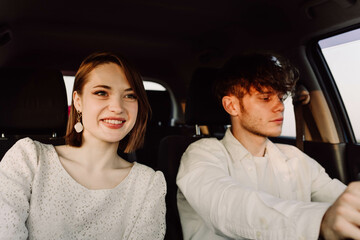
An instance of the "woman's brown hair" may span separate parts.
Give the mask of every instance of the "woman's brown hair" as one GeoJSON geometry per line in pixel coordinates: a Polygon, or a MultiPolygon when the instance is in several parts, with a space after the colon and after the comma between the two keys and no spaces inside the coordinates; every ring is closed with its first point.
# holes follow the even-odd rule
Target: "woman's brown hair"
{"type": "MultiPolygon", "coordinates": [[[[113,63],[119,66],[123,70],[128,81],[131,87],[134,91],[137,97],[138,103],[138,112],[136,122],[133,128],[127,136],[120,141],[119,146],[122,151],[126,153],[134,151],[143,145],[148,116],[151,110],[143,84],[141,76],[124,58],[108,52],[101,52],[99,53],[94,53],[87,57],[81,64],[75,76],[73,91],[75,91],[81,95],[85,84],[87,83],[89,74],[97,67],[104,64],[113,63]]],[[[77,133],[74,128],[77,121],[77,116],[78,114],[74,106],[74,101],[72,100],[70,113],[67,126],[67,130],[65,139],[67,145],[79,147],[82,145],[82,133],[77,133]]]]}

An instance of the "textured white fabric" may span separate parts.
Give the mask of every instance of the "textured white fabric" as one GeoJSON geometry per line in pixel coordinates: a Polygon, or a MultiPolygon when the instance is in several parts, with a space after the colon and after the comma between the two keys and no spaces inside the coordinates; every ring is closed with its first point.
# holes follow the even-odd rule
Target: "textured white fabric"
{"type": "Polygon", "coordinates": [[[268,139],[265,158],[254,158],[228,130],[221,141],[213,138],[199,140],[188,147],[182,158],[177,178],[178,190],[178,206],[185,239],[210,239],[305,239],[309,240],[318,238],[322,216],[333,201],[345,190],[346,186],[336,179],[332,180],[318,163],[293,146],[278,144],[274,144],[268,139]]]}
{"type": "Polygon", "coordinates": [[[45,145],[27,138],[18,141],[7,153],[0,163],[0,239],[37,239],[41,240],[60,239],[163,239],[165,232],[165,204],[166,184],[162,172],[155,172],[150,168],[138,163],[134,164],[129,174],[119,185],[112,189],[98,190],[90,190],[77,183],[66,171],[62,166],[53,145],[45,145]]]}

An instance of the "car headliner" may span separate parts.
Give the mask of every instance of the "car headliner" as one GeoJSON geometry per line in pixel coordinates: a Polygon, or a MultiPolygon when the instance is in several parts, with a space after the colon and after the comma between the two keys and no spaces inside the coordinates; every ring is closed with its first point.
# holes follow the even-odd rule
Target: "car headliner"
{"type": "Polygon", "coordinates": [[[212,0],[180,1],[140,0],[124,1],[83,1],[1,0],[0,5],[0,36],[9,33],[10,41],[0,48],[0,66],[37,66],[57,68],[62,70],[75,71],[84,57],[95,51],[110,51],[124,55],[146,76],[165,80],[174,90],[175,95],[181,99],[185,97],[186,88],[194,69],[201,66],[220,66],[230,56],[238,52],[257,50],[274,50],[287,55],[295,55],[301,45],[305,44],[311,38],[336,29],[339,25],[348,26],[359,21],[359,5],[350,0],[324,1],[246,0],[236,0],[216,1],[212,0]]]}

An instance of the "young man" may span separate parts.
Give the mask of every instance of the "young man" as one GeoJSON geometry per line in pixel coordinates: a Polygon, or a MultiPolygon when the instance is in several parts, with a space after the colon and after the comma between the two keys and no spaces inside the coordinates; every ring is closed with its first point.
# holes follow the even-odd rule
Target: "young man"
{"type": "Polygon", "coordinates": [[[216,90],[224,108],[230,116],[232,125],[221,141],[213,138],[203,139],[191,144],[182,157],[177,179],[179,189],[178,198],[178,206],[185,239],[317,239],[321,236],[326,239],[341,239],[347,237],[360,239],[360,187],[358,183],[351,183],[348,188],[338,180],[330,178],[318,163],[293,146],[272,143],[268,138],[280,135],[283,121],[284,101],[287,95],[292,93],[297,79],[297,70],[286,60],[270,55],[251,55],[234,57],[225,65],[216,90]]]}

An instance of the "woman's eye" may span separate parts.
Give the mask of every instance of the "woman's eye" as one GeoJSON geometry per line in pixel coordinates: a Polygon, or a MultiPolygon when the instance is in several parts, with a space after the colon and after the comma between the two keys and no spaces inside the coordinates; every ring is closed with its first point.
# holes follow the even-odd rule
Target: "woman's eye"
{"type": "Polygon", "coordinates": [[[125,98],[131,100],[136,100],[137,98],[138,97],[134,94],[129,94],[125,95],[125,98]]]}
{"type": "Polygon", "coordinates": [[[100,96],[107,96],[107,92],[103,91],[97,91],[93,94],[100,96]]]}

